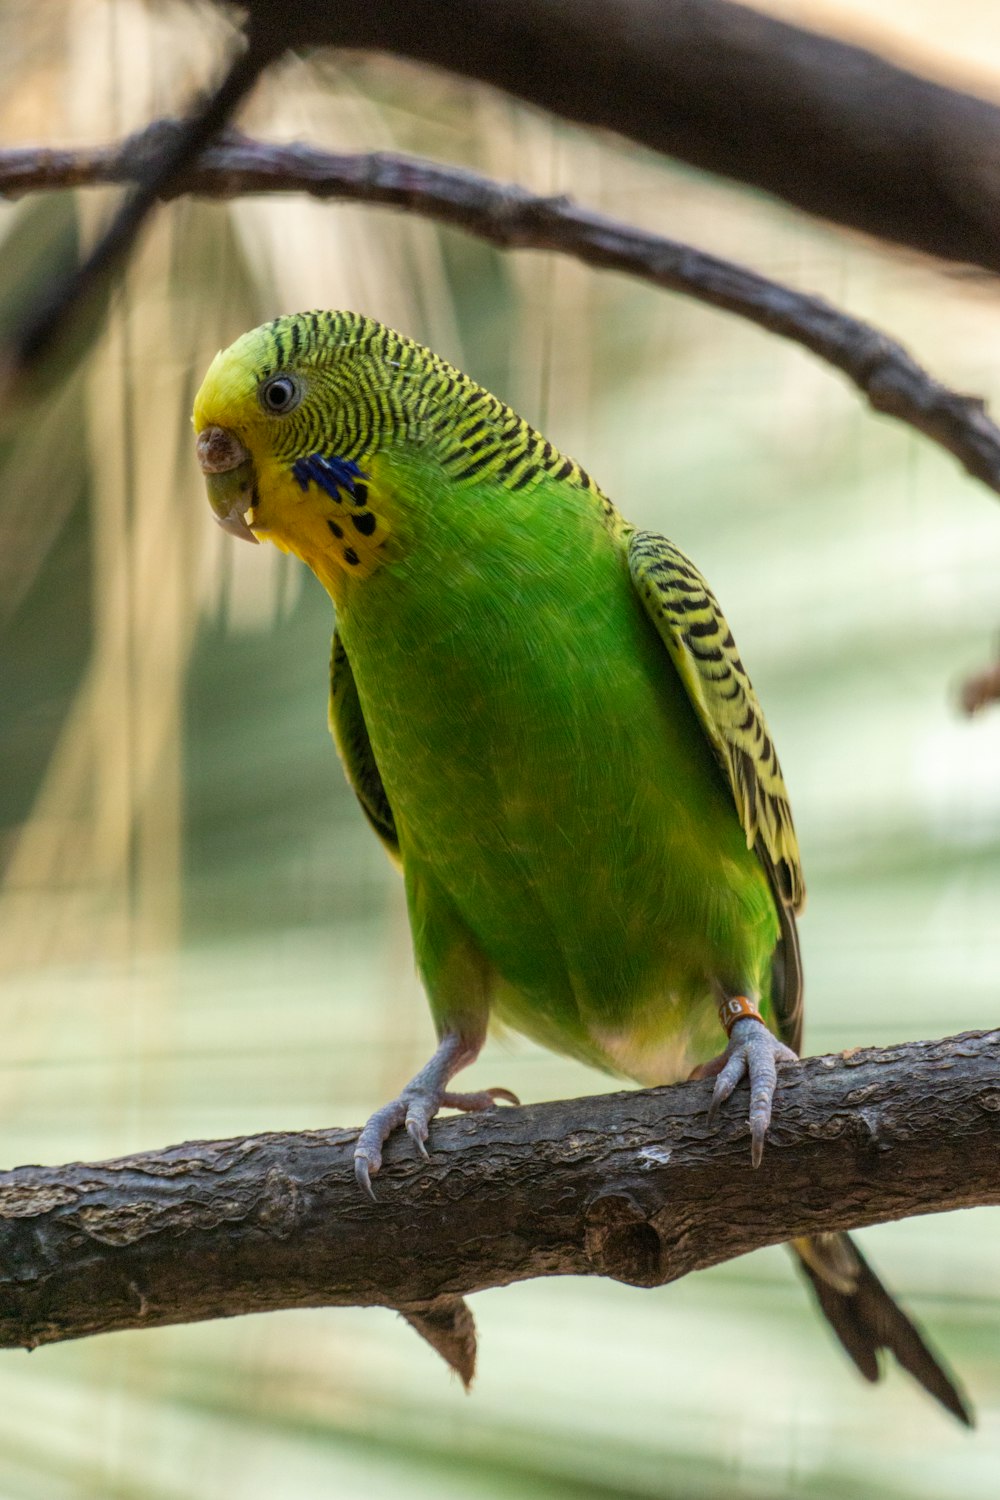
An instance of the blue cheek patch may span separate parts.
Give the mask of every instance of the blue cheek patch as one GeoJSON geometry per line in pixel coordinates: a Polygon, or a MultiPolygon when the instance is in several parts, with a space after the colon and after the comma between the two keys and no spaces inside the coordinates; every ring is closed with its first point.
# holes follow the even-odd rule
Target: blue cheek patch
{"type": "Polygon", "coordinates": [[[336,457],[328,458],[320,454],[315,454],[297,460],[292,467],[292,474],[303,490],[308,489],[310,483],[314,483],[326,493],[338,504],[342,503],[344,492],[357,506],[366,504],[366,486],[356,482],[367,480],[367,476],[355,461],[336,457]]]}

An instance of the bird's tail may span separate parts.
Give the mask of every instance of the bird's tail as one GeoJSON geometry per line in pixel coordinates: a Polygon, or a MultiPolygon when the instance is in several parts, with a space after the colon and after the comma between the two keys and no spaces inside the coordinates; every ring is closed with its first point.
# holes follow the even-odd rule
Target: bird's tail
{"type": "Polygon", "coordinates": [[[954,1416],[969,1427],[975,1423],[972,1410],[960,1388],[918,1330],[880,1281],[847,1234],[837,1233],[793,1239],[790,1246],[815,1294],[820,1307],[849,1356],[866,1379],[873,1382],[880,1378],[879,1354],[884,1349],[954,1416]]]}

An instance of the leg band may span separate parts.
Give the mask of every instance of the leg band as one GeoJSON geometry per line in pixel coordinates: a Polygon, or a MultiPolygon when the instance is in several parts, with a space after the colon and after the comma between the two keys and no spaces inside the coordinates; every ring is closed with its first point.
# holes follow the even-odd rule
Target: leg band
{"type": "Polygon", "coordinates": [[[763,1022],[763,1018],[754,1002],[745,996],[740,995],[731,997],[724,997],[718,1007],[719,1018],[728,1038],[737,1020],[745,1018],[753,1018],[763,1022]]]}

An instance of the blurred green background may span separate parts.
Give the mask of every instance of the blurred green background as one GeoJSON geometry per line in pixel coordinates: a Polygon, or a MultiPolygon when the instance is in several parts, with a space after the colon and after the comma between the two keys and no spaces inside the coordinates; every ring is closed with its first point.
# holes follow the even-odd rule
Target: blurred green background
{"type": "MultiPolygon", "coordinates": [[[[410,217],[275,198],[220,205],[182,201],[158,213],[86,358],[3,434],[0,515],[0,968],[3,1026],[0,1084],[3,1165],[116,1155],[194,1137],[360,1122],[426,1059],[433,1031],[413,973],[400,886],[344,784],[324,726],[330,605],[300,565],[268,548],[238,548],[211,524],[190,442],[190,399],[214,350],[263,318],[313,305],[357,307],[429,343],[503,396],[585,464],[629,516],[676,539],[706,571],[730,618],[780,746],[801,836],[811,902],[802,927],[810,1052],[995,1025],[1000,961],[1000,711],[968,722],[955,710],[955,685],[986,662],[1000,618],[1000,505],[935,448],[865,410],[843,381],[801,352],[719,313],[543,254],[502,255],[410,217]]],[[[476,1296],[481,1370],[470,1398],[398,1317],[380,1310],[295,1313],[103,1338],[0,1358],[0,1499],[270,1500],[618,1496],[995,1496],[1000,1478],[1000,1214],[979,1210],[869,1230],[862,1243],[965,1379],[981,1419],[974,1436],[961,1431],[895,1370],[877,1390],[858,1380],[777,1248],[647,1293],[593,1280],[542,1281],[476,1296]]],[[[245,129],[345,150],[406,148],[557,193],[742,260],[882,323],[957,388],[999,398],[1000,299],[993,285],[835,234],[755,197],[543,118],[495,94],[383,59],[329,57],[275,69],[240,118],[245,129]]],[[[134,0],[0,4],[0,138],[5,144],[101,142],[175,109],[216,70],[229,32],[218,12],[134,0]]],[[[866,38],[897,56],[1000,92],[1000,41],[986,0],[929,2],[785,3],[771,10],[866,38]]],[[[9,329],[29,290],[90,243],[116,198],[103,190],[0,206],[0,321],[9,329]]],[[[531,1101],[618,1085],[509,1037],[489,1043],[467,1086],[503,1083],[531,1101]]]]}

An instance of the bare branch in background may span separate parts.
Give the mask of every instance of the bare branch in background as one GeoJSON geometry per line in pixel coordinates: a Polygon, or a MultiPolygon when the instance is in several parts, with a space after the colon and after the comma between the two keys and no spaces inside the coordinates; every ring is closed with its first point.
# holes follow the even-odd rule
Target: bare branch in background
{"type": "MultiPolygon", "coordinates": [[[[798,292],[740,265],[596,213],[565,198],[539,197],[516,185],[502,185],[468,170],[392,154],[333,155],[304,144],[274,145],[229,133],[171,180],[169,193],[225,198],[251,193],[306,192],[319,198],[380,204],[420,214],[503,247],[553,250],[597,267],[616,270],[735,314],[804,347],[845,374],[876,410],[911,426],[954,455],[969,473],[1000,494],[1000,430],[986,413],[982,399],[951,391],[925,371],[900,344],[872,325],[837,310],[821,298],[798,292]]],[[[118,145],[81,151],[0,151],[0,190],[10,196],[37,190],[145,180],[148,162],[164,155],[164,143],[183,128],[170,122],[161,122],[118,145]]]]}
{"type": "Polygon", "coordinates": [[[1000,270],[1000,107],[917,76],[867,51],[720,0],[419,0],[298,0],[244,0],[247,50],[237,54],[217,91],[185,121],[182,135],[151,163],[139,190],[124,204],[85,265],[28,315],[10,360],[14,372],[28,369],[46,351],[87,292],[123,260],[154,203],[231,113],[263,69],[287,49],[329,46],[394,53],[496,86],[574,122],[611,130],[691,164],[765,190],[801,209],[885,240],[994,271],[1000,270]]]}
{"type": "Polygon", "coordinates": [[[1000,107],[915,74],[863,49],[723,0],[407,0],[298,0],[243,0],[252,22],[290,46],[333,46],[405,56],[497,87],[568,120],[608,130],[703,169],[764,190],[799,209],[891,242],[952,260],[1000,271],[1000,107]]]}
{"type": "Polygon", "coordinates": [[[474,1353],[472,1326],[460,1297],[475,1290],[553,1274],[595,1274],[646,1287],[661,1284],[764,1245],[913,1215],[1000,1202],[1000,1031],[817,1058],[780,1071],[776,1113],[761,1169],[751,1170],[743,1087],[714,1129],[707,1126],[708,1081],[440,1120],[432,1126],[430,1162],[416,1159],[408,1139],[391,1141],[374,1206],[358,1191],[351,1162],[355,1131],[333,1130],[189,1144],[100,1164],[20,1168],[0,1175],[0,1346],[27,1347],[97,1333],[293,1307],[380,1305],[397,1308],[468,1379],[474,1353]]]}
{"type": "Polygon", "coordinates": [[[91,295],[95,294],[127,259],[140,231],[156,202],[169,191],[172,183],[231,116],[272,57],[272,53],[251,30],[250,45],[235,52],[219,85],[196,105],[180,125],[161,141],[161,150],[145,159],[142,171],[132,177],[136,185],[84,261],[68,275],[53,282],[26,317],[5,360],[5,377],[11,379],[35,367],[50,351],[91,295]]]}

